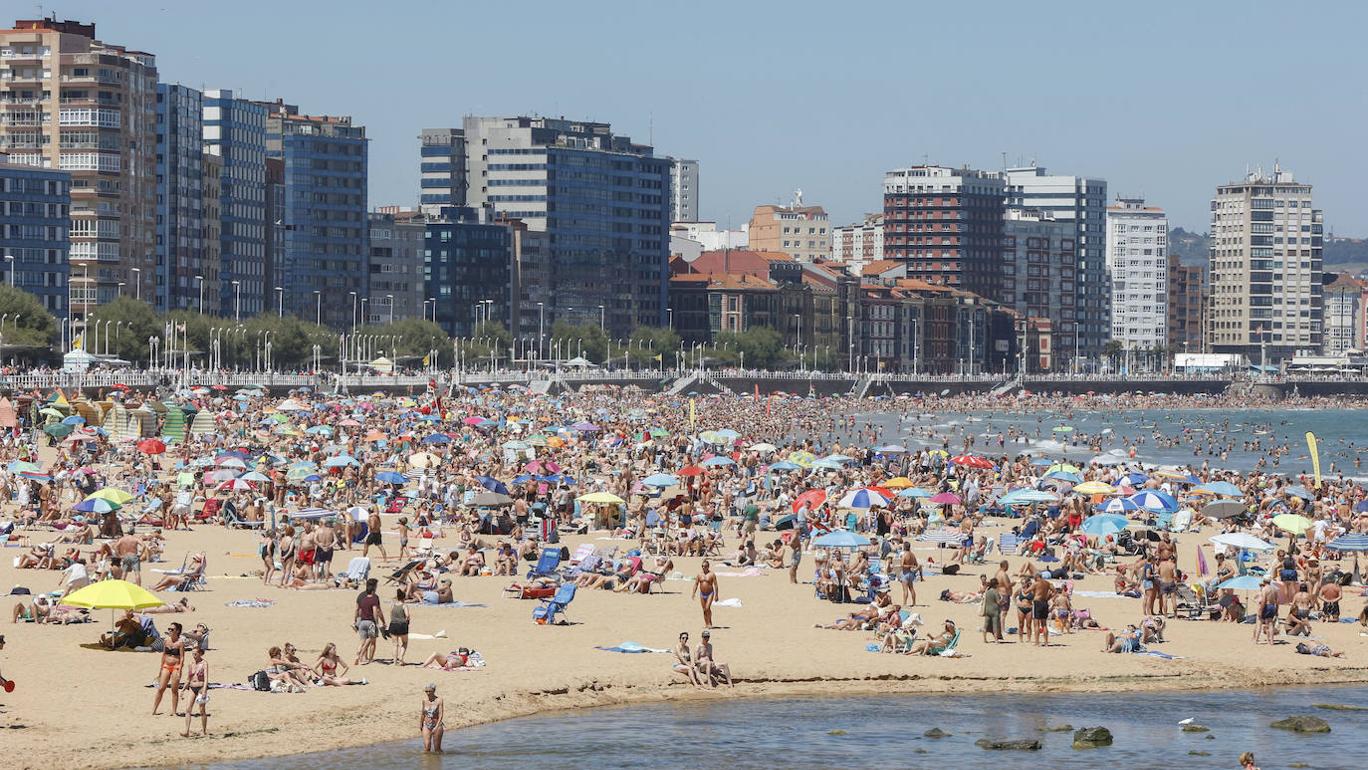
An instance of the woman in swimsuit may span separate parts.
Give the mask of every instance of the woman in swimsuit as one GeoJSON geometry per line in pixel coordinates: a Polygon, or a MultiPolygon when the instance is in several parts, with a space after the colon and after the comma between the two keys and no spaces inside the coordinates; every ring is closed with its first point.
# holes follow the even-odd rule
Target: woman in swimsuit
{"type": "Polygon", "coordinates": [[[395,642],[395,652],[393,665],[403,666],[407,649],[410,623],[411,619],[409,609],[404,605],[405,595],[404,589],[398,588],[396,594],[396,599],[391,605],[389,615],[390,622],[388,632],[395,642]]]}
{"type": "Polygon", "coordinates": [[[1016,593],[1016,604],[1018,616],[1018,636],[1020,641],[1024,641],[1029,638],[1031,630],[1033,607],[1033,595],[1030,589],[1030,581],[1028,577],[1022,581],[1020,590],[1016,593]]]}
{"type": "Polygon", "coordinates": [[[279,549],[281,569],[281,586],[284,587],[285,583],[292,575],[292,567],[295,560],[296,545],[294,538],[294,527],[286,524],[283,530],[283,535],[280,540],[279,549]]]}
{"type": "Polygon", "coordinates": [[[186,721],[185,730],[181,733],[182,737],[189,737],[194,709],[198,705],[201,724],[201,736],[207,736],[207,720],[208,682],[207,664],[204,660],[204,650],[197,645],[192,651],[192,661],[188,668],[187,685],[192,695],[192,700],[185,713],[186,721]]]}
{"type": "Polygon", "coordinates": [[[177,715],[183,660],[185,649],[184,639],[181,637],[182,625],[178,622],[169,624],[167,635],[164,640],[157,686],[152,715],[159,715],[158,711],[164,692],[170,687],[172,700],[171,711],[173,717],[177,715]]]}
{"type": "Polygon", "coordinates": [[[275,559],[276,545],[275,534],[273,530],[263,532],[261,541],[258,545],[258,553],[263,562],[264,569],[263,582],[269,584],[275,571],[275,559]]]}
{"type": "Polygon", "coordinates": [[[337,652],[335,644],[330,642],[324,648],[312,670],[317,676],[319,681],[324,686],[366,685],[368,681],[364,678],[358,681],[352,680],[346,676],[350,668],[340,658],[337,652]]]}
{"type": "Polygon", "coordinates": [[[442,753],[441,743],[444,732],[444,701],[436,696],[436,685],[431,683],[425,687],[424,698],[422,702],[420,718],[420,728],[423,740],[424,752],[442,753]]]}

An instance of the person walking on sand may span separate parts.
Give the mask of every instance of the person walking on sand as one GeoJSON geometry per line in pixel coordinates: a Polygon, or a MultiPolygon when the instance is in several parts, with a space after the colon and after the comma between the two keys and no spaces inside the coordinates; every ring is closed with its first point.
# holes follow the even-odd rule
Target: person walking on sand
{"type": "Polygon", "coordinates": [[[190,702],[185,711],[186,724],[185,729],[181,734],[182,737],[189,737],[195,707],[198,706],[201,723],[201,736],[207,736],[208,671],[207,663],[204,659],[204,650],[197,644],[192,651],[192,661],[188,667],[187,678],[187,686],[191,694],[190,702]]]}
{"type": "Polygon", "coordinates": [[[173,621],[168,628],[168,634],[164,638],[152,715],[157,715],[165,690],[170,689],[172,702],[171,707],[173,716],[179,715],[177,711],[179,701],[183,659],[185,652],[185,642],[182,636],[182,624],[173,621]]]}
{"type": "Polygon", "coordinates": [[[706,559],[702,562],[700,574],[695,577],[691,598],[696,596],[700,601],[705,629],[713,628],[712,615],[712,607],[717,598],[718,590],[717,574],[711,571],[710,562],[706,559]]]}
{"type": "Polygon", "coordinates": [[[789,543],[790,553],[788,568],[789,579],[791,584],[798,584],[797,574],[802,558],[802,541],[795,531],[789,543]]]}
{"type": "Polygon", "coordinates": [[[379,580],[371,578],[366,581],[366,589],[357,597],[354,621],[354,627],[361,641],[353,665],[363,665],[374,661],[379,627],[384,621],[380,600],[376,593],[379,580]]]}
{"type": "Polygon", "coordinates": [[[1258,599],[1258,617],[1256,621],[1253,641],[1256,645],[1260,643],[1260,637],[1266,634],[1268,644],[1273,644],[1275,636],[1279,602],[1279,588],[1272,584],[1268,578],[1264,577],[1261,581],[1258,599]]]}
{"type": "Polygon", "coordinates": [[[366,536],[362,557],[369,557],[369,547],[374,546],[379,549],[382,561],[389,561],[388,556],[382,543],[381,520],[379,512],[375,507],[371,506],[368,513],[367,520],[368,531],[366,536]]]}
{"type": "Polygon", "coordinates": [[[423,741],[423,752],[428,753],[442,753],[442,740],[444,732],[444,701],[436,695],[436,683],[429,683],[425,688],[420,714],[420,729],[423,741]]]}

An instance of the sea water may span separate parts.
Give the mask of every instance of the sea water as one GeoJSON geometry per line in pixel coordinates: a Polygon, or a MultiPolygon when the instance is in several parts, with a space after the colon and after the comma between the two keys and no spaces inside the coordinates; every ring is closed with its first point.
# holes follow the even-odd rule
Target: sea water
{"type": "MultiPolygon", "coordinates": [[[[372,747],[209,765],[214,770],[313,770],[319,767],[362,767],[384,770],[419,767],[455,769],[672,770],[676,768],[723,768],[733,770],[848,768],[854,770],[893,768],[1029,770],[1068,768],[1237,768],[1240,752],[1253,751],[1261,769],[1305,767],[1323,770],[1361,770],[1368,765],[1368,687],[1327,687],[1241,691],[1023,695],[1016,694],[740,699],[591,709],[512,720],[447,732],[443,757],[422,757],[417,737],[372,747]],[[1072,733],[1057,728],[1106,726],[1115,737],[1113,746],[1088,750],[1072,749],[1072,733]],[[1303,713],[1323,718],[1332,726],[1329,734],[1301,734],[1269,728],[1272,721],[1303,713]],[[989,751],[974,745],[980,739],[1039,739],[1039,751],[989,751]],[[1189,718],[1210,732],[1183,732],[1178,722],[1189,718]],[[936,740],[923,735],[933,727],[951,734],[936,740]],[[1323,710],[1317,704],[1348,706],[1362,710],[1323,710]]],[[[420,698],[414,693],[415,725],[420,698]]],[[[460,701],[453,691],[448,709],[460,701]]]]}

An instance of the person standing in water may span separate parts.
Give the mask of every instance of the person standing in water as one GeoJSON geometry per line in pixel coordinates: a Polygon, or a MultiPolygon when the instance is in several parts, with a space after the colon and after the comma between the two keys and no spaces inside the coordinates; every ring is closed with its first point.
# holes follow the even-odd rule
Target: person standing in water
{"type": "Polygon", "coordinates": [[[423,740],[423,749],[425,753],[442,753],[441,744],[444,732],[444,701],[436,695],[436,683],[429,683],[424,689],[424,698],[421,705],[420,728],[423,740]]]}

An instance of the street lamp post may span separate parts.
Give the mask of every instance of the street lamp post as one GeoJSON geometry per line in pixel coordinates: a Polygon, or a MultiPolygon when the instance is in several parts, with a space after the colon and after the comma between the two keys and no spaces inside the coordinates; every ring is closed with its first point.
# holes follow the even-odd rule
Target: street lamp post
{"type": "Polygon", "coordinates": [[[234,306],[234,321],[240,321],[240,289],[241,283],[238,279],[231,282],[231,283],[234,288],[235,295],[234,306]]]}
{"type": "Polygon", "coordinates": [[[600,311],[600,327],[601,331],[606,331],[605,314],[605,306],[601,303],[598,307],[600,311]]]}
{"type": "Polygon", "coordinates": [[[313,293],[316,299],[316,326],[321,326],[321,290],[314,290],[313,293]]]}
{"type": "Polygon", "coordinates": [[[386,296],[389,309],[389,322],[392,326],[394,322],[394,294],[387,294],[386,296]]]}
{"type": "Polygon", "coordinates": [[[273,288],[277,294],[278,318],[283,318],[283,287],[278,286],[273,288]]]}
{"type": "Polygon", "coordinates": [[[543,302],[536,302],[539,310],[538,359],[541,360],[543,355],[545,308],[543,302]]]}
{"type": "Polygon", "coordinates": [[[123,295],[123,289],[126,285],[126,282],[117,282],[117,296],[121,298],[123,295]]]}
{"type": "Polygon", "coordinates": [[[197,282],[198,292],[198,310],[200,315],[204,314],[204,275],[196,275],[194,277],[197,282]]]}
{"type": "Polygon", "coordinates": [[[141,274],[141,268],[135,268],[130,268],[130,272],[134,273],[135,299],[140,300],[141,274]]]}
{"type": "Polygon", "coordinates": [[[11,288],[15,287],[15,256],[11,254],[9,255],[5,255],[5,259],[8,263],[9,281],[11,288]]]}

